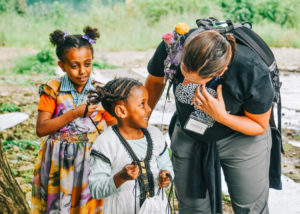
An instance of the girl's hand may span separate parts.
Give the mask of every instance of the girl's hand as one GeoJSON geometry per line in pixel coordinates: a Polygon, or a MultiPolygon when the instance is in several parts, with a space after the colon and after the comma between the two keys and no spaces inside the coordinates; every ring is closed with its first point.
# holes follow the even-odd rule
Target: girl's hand
{"type": "Polygon", "coordinates": [[[201,85],[199,86],[198,86],[195,92],[195,97],[194,95],[193,101],[194,105],[199,109],[203,111],[209,115],[217,121],[217,122],[222,123],[228,113],[226,111],[225,105],[222,94],[222,85],[217,86],[217,98],[215,98],[208,93],[205,87],[205,85],[201,85]]]}
{"type": "Polygon", "coordinates": [[[126,165],[125,165],[123,169],[120,172],[120,177],[125,180],[127,181],[128,180],[136,180],[138,178],[139,174],[139,168],[137,164],[128,164],[126,165]]]}
{"type": "MultiPolygon", "coordinates": [[[[84,115],[84,114],[87,104],[82,104],[78,106],[75,110],[77,113],[78,117],[83,117],[84,115]]],[[[88,110],[86,114],[86,117],[88,117],[93,113],[97,111],[98,111],[98,105],[89,105],[88,108],[88,110]]]]}
{"type": "Polygon", "coordinates": [[[139,174],[139,168],[137,164],[128,164],[124,166],[122,170],[115,174],[113,178],[116,188],[118,188],[124,183],[129,180],[136,180],[138,178],[139,174]]]}
{"type": "Polygon", "coordinates": [[[170,174],[170,172],[166,170],[161,170],[159,174],[159,176],[158,183],[159,187],[166,187],[170,184],[170,180],[168,176],[165,175],[168,173],[170,174]]]}

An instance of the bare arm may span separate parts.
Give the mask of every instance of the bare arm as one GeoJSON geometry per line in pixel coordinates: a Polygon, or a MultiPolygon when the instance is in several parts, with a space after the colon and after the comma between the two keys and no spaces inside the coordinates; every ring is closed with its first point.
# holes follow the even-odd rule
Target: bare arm
{"type": "Polygon", "coordinates": [[[260,114],[252,114],[244,110],[245,116],[230,115],[225,109],[225,105],[222,94],[222,85],[218,86],[217,91],[217,98],[212,97],[206,90],[204,84],[201,88],[205,88],[200,91],[200,87],[197,88],[193,102],[196,107],[202,110],[212,117],[218,122],[236,131],[240,132],[244,134],[253,136],[263,134],[266,130],[268,126],[271,112],[271,107],[267,112],[260,114]],[[198,105],[199,101],[201,101],[202,105],[198,105]]]}
{"type": "MultiPolygon", "coordinates": [[[[39,111],[37,121],[36,132],[39,137],[42,137],[50,134],[55,132],[77,118],[83,116],[85,110],[86,104],[81,104],[77,109],[71,110],[60,116],[56,118],[51,119],[52,115],[50,112],[43,111],[39,111]]],[[[97,105],[90,105],[88,108],[87,116],[90,116],[93,112],[97,111],[97,105]]]]}
{"type": "Polygon", "coordinates": [[[149,105],[153,110],[161,96],[165,86],[164,79],[164,77],[157,77],[150,74],[149,74],[145,82],[145,86],[149,93],[149,105]]]}
{"type": "Polygon", "coordinates": [[[270,117],[271,109],[271,107],[266,113],[260,114],[252,114],[245,111],[244,111],[246,116],[239,116],[227,114],[220,122],[221,123],[226,126],[227,126],[232,129],[240,132],[247,135],[253,135],[251,136],[259,135],[263,134],[266,130],[268,126],[270,117]]]}

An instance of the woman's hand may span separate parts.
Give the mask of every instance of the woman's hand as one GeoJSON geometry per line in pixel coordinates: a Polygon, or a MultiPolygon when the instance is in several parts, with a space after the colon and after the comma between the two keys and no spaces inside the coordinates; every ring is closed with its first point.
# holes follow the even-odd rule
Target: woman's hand
{"type": "Polygon", "coordinates": [[[206,91],[205,85],[199,85],[195,91],[195,95],[193,99],[193,102],[196,107],[209,115],[217,121],[217,122],[222,123],[228,114],[226,111],[225,105],[222,94],[222,85],[217,86],[217,98],[215,98],[206,91]]]}
{"type": "Polygon", "coordinates": [[[158,183],[159,187],[167,187],[170,183],[170,178],[165,174],[170,174],[170,172],[166,170],[161,170],[159,174],[159,176],[158,183]]]}
{"type": "Polygon", "coordinates": [[[196,89],[195,96],[193,99],[193,102],[196,107],[205,112],[213,118],[218,122],[234,130],[242,133],[247,135],[254,136],[263,134],[266,130],[268,126],[272,107],[266,112],[261,114],[252,114],[244,110],[245,116],[232,115],[226,112],[225,104],[223,99],[222,92],[222,85],[219,85],[217,89],[217,98],[212,97],[206,90],[203,84],[196,89]],[[200,92],[200,87],[202,89],[200,92]]]}
{"type": "Polygon", "coordinates": [[[138,178],[139,174],[139,168],[137,164],[128,164],[124,166],[123,169],[116,174],[115,173],[114,177],[113,177],[116,188],[117,188],[127,181],[130,180],[136,180],[138,178]]]}

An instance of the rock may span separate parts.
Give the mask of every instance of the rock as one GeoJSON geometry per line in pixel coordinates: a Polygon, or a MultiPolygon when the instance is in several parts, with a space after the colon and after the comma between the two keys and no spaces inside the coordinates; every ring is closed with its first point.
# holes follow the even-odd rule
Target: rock
{"type": "Polygon", "coordinates": [[[30,184],[24,184],[20,186],[22,190],[24,193],[31,192],[32,188],[30,184]]]}
{"type": "Polygon", "coordinates": [[[19,185],[21,185],[25,184],[25,179],[22,177],[15,177],[16,180],[19,185]]]}
{"type": "Polygon", "coordinates": [[[28,191],[30,192],[27,192],[25,196],[27,201],[31,202],[32,192],[33,191],[28,191]]]}
{"type": "Polygon", "coordinates": [[[27,164],[22,166],[17,170],[21,172],[24,171],[33,170],[34,169],[34,165],[30,163],[25,163],[27,164]]]}
{"type": "Polygon", "coordinates": [[[21,149],[17,146],[15,145],[12,147],[14,152],[19,152],[20,150],[21,149]]]}

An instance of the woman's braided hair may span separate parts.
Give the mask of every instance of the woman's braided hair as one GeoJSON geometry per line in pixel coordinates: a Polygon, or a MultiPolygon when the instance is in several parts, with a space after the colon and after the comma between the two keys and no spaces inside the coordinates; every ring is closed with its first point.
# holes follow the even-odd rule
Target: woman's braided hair
{"type": "Polygon", "coordinates": [[[99,86],[96,86],[96,90],[94,91],[89,91],[88,96],[88,100],[90,104],[96,104],[100,102],[101,102],[105,110],[113,116],[116,117],[116,115],[114,109],[116,105],[117,101],[118,101],[122,100],[126,102],[127,99],[132,88],[136,86],[142,86],[142,83],[141,83],[137,80],[130,78],[117,78],[106,83],[103,87],[99,86]]]}

